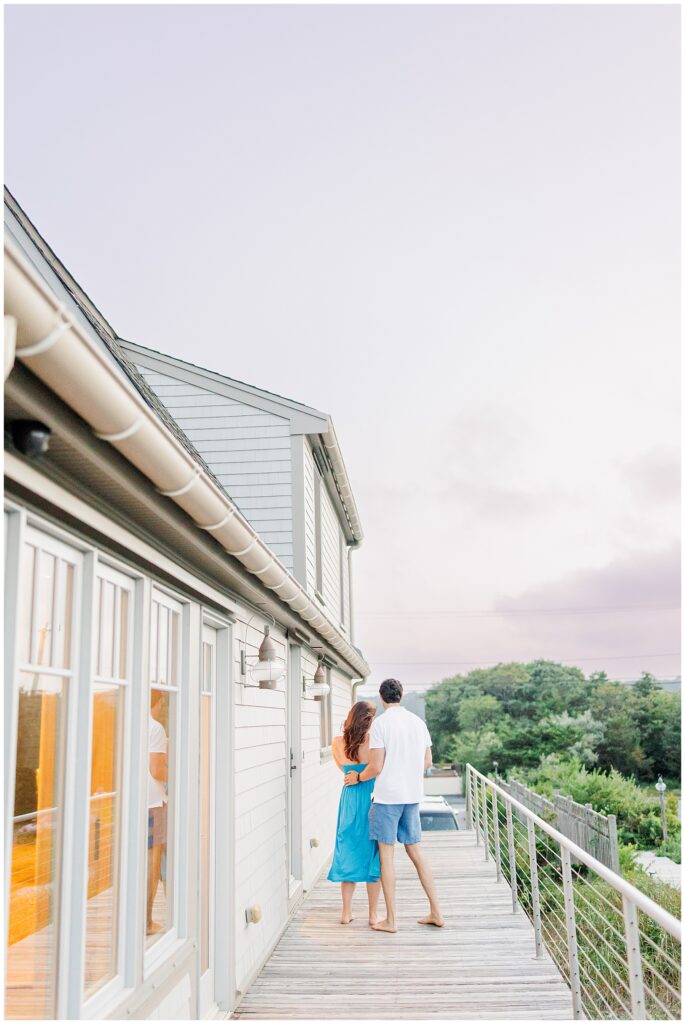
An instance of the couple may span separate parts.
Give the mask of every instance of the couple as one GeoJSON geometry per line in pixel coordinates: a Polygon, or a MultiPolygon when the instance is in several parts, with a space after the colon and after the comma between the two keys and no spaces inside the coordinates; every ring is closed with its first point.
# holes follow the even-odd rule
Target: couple
{"type": "Polygon", "coordinates": [[[423,795],[423,773],[432,763],[430,735],[424,721],[401,706],[403,688],[399,681],[390,678],[381,684],[379,692],[385,713],[375,721],[376,706],[362,700],[353,705],[343,726],[343,734],[332,741],[333,757],[345,776],[339,809],[335,850],[328,880],[341,883],[343,905],[341,923],[348,924],[352,919],[352,900],[356,882],[367,883],[370,926],[378,931],[396,933],[394,848],[396,841],[403,843],[429,901],[429,915],[418,920],[420,924],[442,927],[444,923],[440,910],[431,869],[422,851],[419,805],[423,795]],[[386,919],[378,920],[378,904],[381,884],[386,906],[386,919]]]}

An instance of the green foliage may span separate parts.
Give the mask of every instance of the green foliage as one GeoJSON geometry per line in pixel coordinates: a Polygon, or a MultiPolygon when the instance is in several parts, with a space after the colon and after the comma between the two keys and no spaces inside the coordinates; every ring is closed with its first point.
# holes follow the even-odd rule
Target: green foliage
{"type": "Polygon", "coordinates": [[[612,769],[643,782],[654,782],[658,773],[673,779],[680,779],[680,694],[663,691],[652,675],[645,673],[633,687],[610,681],[605,672],[596,672],[587,679],[579,669],[544,660],[528,664],[510,663],[451,677],[431,688],[426,695],[426,718],[434,741],[434,759],[462,763],[467,760],[483,771],[491,771],[493,759],[499,762],[499,770],[536,768],[552,752],[610,775],[612,769]]]}
{"type": "MultiPolygon", "coordinates": [[[[638,785],[633,778],[626,778],[613,769],[607,773],[596,770],[589,770],[576,758],[562,759],[557,753],[544,758],[536,768],[512,773],[536,791],[551,798],[555,789],[582,804],[591,803],[595,811],[616,816],[619,841],[625,844],[635,843],[641,849],[653,849],[660,843],[662,835],[660,804],[656,793],[638,785]]],[[[677,801],[673,794],[667,794],[666,808],[668,832],[678,830],[677,801]]]]}
{"type": "Polygon", "coordinates": [[[661,842],[657,847],[657,854],[660,856],[668,857],[676,863],[680,864],[682,861],[682,845],[681,828],[679,827],[668,832],[668,837],[665,843],[661,842]]]}

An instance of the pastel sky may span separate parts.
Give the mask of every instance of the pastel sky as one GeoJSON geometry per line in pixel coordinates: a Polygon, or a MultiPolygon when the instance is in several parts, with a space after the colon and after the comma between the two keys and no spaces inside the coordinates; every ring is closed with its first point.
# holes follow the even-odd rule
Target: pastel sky
{"type": "Polygon", "coordinates": [[[374,668],[372,683],[390,674],[419,689],[453,672],[504,660],[549,657],[626,679],[648,669],[665,678],[679,673],[679,226],[680,210],[679,9],[674,6],[258,6],[6,6],[6,183],[54,249],[120,335],[331,412],[342,444],[367,536],[355,559],[357,640],[374,668]]]}

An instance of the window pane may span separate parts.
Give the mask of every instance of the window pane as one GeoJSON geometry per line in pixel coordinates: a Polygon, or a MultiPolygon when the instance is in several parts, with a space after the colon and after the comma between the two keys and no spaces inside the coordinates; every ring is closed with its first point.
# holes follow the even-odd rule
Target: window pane
{"type": "Polygon", "coordinates": [[[68,563],[62,563],[61,583],[60,618],[58,626],[61,637],[61,650],[62,654],[60,668],[71,668],[71,643],[74,588],[74,566],[68,563]]]}
{"type": "Polygon", "coordinates": [[[32,620],[34,607],[35,585],[34,579],[36,556],[36,547],[26,544],[22,553],[21,560],[20,600],[21,604],[19,611],[19,637],[18,644],[20,660],[24,663],[30,663],[31,657],[32,620]]]}
{"type": "Polygon", "coordinates": [[[166,684],[169,682],[168,663],[168,650],[169,646],[168,635],[168,623],[169,613],[166,606],[159,604],[159,629],[158,644],[157,681],[161,684],[166,684]]]}
{"type": "Polygon", "coordinates": [[[20,677],[12,852],[6,987],[6,1014],[9,1018],[54,1018],[55,969],[56,961],[57,858],[61,812],[62,756],[61,748],[65,702],[65,685],[63,680],[45,675],[22,673],[20,677]]]}
{"type": "Polygon", "coordinates": [[[114,609],[115,589],[113,584],[107,580],[101,579],[100,624],[100,651],[98,675],[108,679],[113,678],[114,624],[114,609]]]}
{"type": "Polygon", "coordinates": [[[151,944],[172,927],[173,875],[173,818],[175,811],[175,781],[173,771],[176,735],[176,709],[175,694],[152,687],[150,703],[149,732],[147,861],[147,945],[151,944]]]}
{"type": "Polygon", "coordinates": [[[56,560],[54,555],[42,550],[39,555],[37,606],[37,621],[33,624],[37,634],[34,638],[35,648],[33,654],[35,665],[52,665],[53,620],[56,560]]]}
{"type": "Polygon", "coordinates": [[[105,982],[117,974],[117,951],[119,831],[119,816],[121,773],[120,739],[123,716],[123,693],[120,687],[95,685],[93,697],[92,743],[88,869],[88,897],[86,918],[84,991],[87,996],[92,994],[105,982]]]}
{"type": "Polygon", "coordinates": [[[127,677],[128,671],[128,642],[129,620],[129,595],[126,589],[122,588],[119,590],[120,598],[120,612],[119,616],[120,622],[118,669],[117,678],[123,679],[127,677]]]}

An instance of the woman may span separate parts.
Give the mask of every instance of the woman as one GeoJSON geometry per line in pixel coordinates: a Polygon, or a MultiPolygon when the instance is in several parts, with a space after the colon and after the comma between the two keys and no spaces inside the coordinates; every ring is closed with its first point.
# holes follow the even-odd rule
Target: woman
{"type": "MultiPolygon", "coordinates": [[[[370,926],[378,922],[378,903],[380,892],[380,865],[377,841],[369,839],[368,817],[375,779],[352,786],[343,786],[340,799],[335,849],[328,880],[341,883],[342,897],[341,924],[348,924],[352,919],[352,901],[356,883],[365,881],[367,888],[370,926]]],[[[353,705],[344,724],[342,736],[336,737],[332,743],[333,756],[338,766],[345,775],[349,770],[362,771],[366,766],[369,754],[369,733],[376,710],[375,706],[365,701],[359,701],[353,705]]]]}

